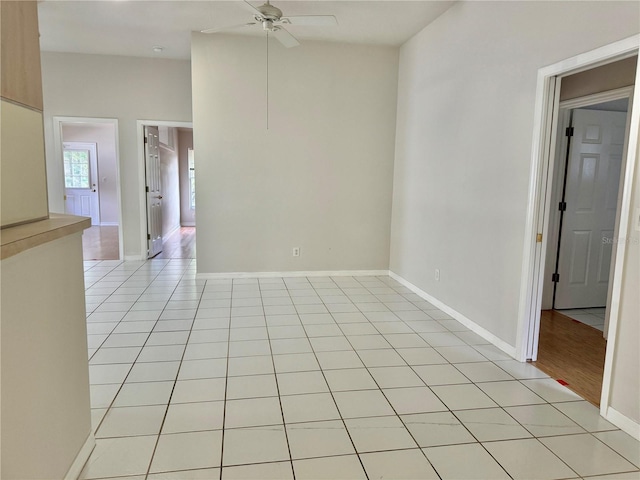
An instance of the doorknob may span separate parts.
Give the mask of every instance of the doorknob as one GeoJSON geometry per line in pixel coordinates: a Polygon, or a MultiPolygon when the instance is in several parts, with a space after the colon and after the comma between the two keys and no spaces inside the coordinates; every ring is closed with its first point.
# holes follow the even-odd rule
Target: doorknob
{"type": "Polygon", "coordinates": [[[157,199],[161,199],[164,197],[161,195],[156,196],[157,199]]]}

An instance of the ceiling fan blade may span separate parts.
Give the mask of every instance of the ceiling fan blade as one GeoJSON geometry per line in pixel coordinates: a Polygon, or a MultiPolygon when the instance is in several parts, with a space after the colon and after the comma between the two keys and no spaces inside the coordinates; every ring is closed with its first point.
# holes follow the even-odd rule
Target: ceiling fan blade
{"type": "Polygon", "coordinates": [[[218,27],[209,29],[201,30],[201,33],[208,34],[229,30],[246,27],[249,26],[257,25],[257,23],[253,22],[249,23],[241,24],[230,26],[218,27]]]}
{"type": "Polygon", "coordinates": [[[337,26],[338,24],[336,17],[332,15],[303,15],[301,16],[288,16],[281,19],[283,23],[287,23],[292,25],[309,26],[337,26]]]}
{"type": "Polygon", "coordinates": [[[273,33],[276,38],[281,44],[287,48],[295,47],[300,45],[299,41],[292,35],[288,31],[281,27],[278,27],[278,29],[273,31],[273,33]]]}
{"type": "Polygon", "coordinates": [[[246,0],[243,0],[241,3],[242,5],[245,9],[250,11],[254,16],[258,16],[263,19],[263,14],[255,7],[246,0]]]}

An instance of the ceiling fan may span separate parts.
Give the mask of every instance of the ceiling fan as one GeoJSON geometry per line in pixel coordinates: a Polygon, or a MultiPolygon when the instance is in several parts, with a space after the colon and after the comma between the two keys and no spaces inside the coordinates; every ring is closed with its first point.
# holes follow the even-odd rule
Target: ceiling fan
{"type": "Polygon", "coordinates": [[[267,34],[272,33],[279,42],[287,48],[296,47],[301,43],[283,27],[284,25],[305,26],[316,26],[320,27],[329,26],[337,26],[337,21],[334,15],[313,15],[291,16],[283,16],[283,12],[278,8],[270,4],[269,0],[261,6],[255,7],[245,0],[238,2],[252,13],[254,21],[247,23],[236,25],[202,30],[201,33],[209,34],[238,28],[249,27],[260,25],[267,34]]]}

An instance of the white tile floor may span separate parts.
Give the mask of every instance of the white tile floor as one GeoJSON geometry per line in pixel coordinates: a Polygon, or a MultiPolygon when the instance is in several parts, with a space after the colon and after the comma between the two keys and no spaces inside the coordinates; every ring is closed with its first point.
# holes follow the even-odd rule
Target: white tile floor
{"type": "Polygon", "coordinates": [[[598,416],[598,410],[530,365],[517,362],[388,277],[282,278],[196,281],[194,260],[154,260],[146,262],[86,262],[86,275],[92,414],[98,444],[81,475],[82,479],[329,479],[524,478],[528,479],[611,478],[640,478],[640,444],[598,416]]]}
{"type": "Polygon", "coordinates": [[[602,331],[604,330],[605,316],[605,307],[600,308],[574,309],[556,310],[560,313],[580,322],[602,331]]]}

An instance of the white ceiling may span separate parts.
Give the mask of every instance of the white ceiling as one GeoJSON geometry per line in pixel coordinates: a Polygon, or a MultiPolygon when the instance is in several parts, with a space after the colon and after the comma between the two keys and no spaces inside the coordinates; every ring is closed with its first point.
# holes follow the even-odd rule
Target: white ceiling
{"type": "MultiPolygon", "coordinates": [[[[42,50],[49,51],[189,59],[190,55],[190,32],[209,28],[240,24],[252,21],[251,13],[240,4],[241,0],[229,1],[188,1],[184,0],[162,1],[93,0],[89,1],[43,0],[39,4],[40,40],[42,50]],[[159,54],[152,51],[153,46],[161,46],[165,49],[159,54]]],[[[287,26],[288,30],[300,40],[319,40],[339,42],[399,46],[447,10],[454,2],[450,0],[440,1],[315,1],[295,0],[283,1],[273,0],[285,15],[318,15],[331,14],[337,16],[339,27],[315,27],[287,26]]],[[[263,34],[259,28],[242,29],[243,34],[263,34]]],[[[254,6],[262,4],[262,0],[252,0],[254,6]]]]}

